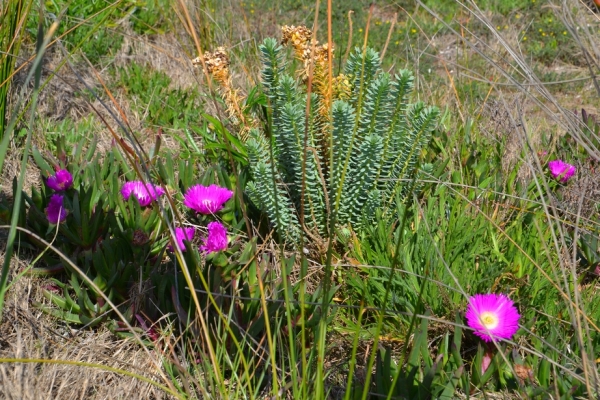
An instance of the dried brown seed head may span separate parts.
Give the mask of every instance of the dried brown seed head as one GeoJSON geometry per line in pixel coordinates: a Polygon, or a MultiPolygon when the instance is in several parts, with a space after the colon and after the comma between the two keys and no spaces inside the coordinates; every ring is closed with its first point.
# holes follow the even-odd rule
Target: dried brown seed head
{"type": "Polygon", "coordinates": [[[281,28],[282,30],[282,39],[281,43],[285,45],[291,43],[295,48],[300,46],[304,46],[309,43],[312,37],[312,31],[305,26],[299,26],[297,27],[293,25],[289,26],[286,25],[281,28]]]}

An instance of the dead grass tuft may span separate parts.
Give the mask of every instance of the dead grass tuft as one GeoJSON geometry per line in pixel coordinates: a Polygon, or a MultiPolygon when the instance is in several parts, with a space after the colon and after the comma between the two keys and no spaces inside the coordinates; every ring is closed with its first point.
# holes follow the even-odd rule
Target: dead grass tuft
{"type": "MultiPolygon", "coordinates": [[[[68,325],[57,321],[31,306],[33,300],[42,300],[39,288],[44,286],[44,279],[31,277],[20,277],[7,294],[2,324],[0,326],[0,358],[18,358],[73,362],[83,362],[103,365],[135,373],[159,382],[151,362],[142,348],[130,340],[119,340],[107,329],[79,331],[68,325]]],[[[0,397],[8,400],[69,399],[166,399],[172,398],[152,385],[129,376],[96,368],[56,363],[31,363],[1,362],[0,367],[0,397]]],[[[13,277],[28,264],[24,261],[14,257],[12,264],[13,277]]]]}
{"type": "Polygon", "coordinates": [[[166,34],[146,36],[135,35],[132,31],[125,31],[123,44],[115,56],[114,64],[121,67],[129,64],[134,61],[140,65],[146,65],[157,71],[162,71],[170,76],[172,88],[182,89],[197,86],[198,82],[194,78],[194,73],[191,61],[192,57],[186,54],[176,36],[172,34],[166,34]]]}
{"type": "MultiPolygon", "coordinates": [[[[95,81],[85,68],[79,71],[80,77],[76,76],[67,65],[60,66],[63,59],[62,53],[55,47],[49,49],[45,55],[41,79],[42,85],[39,96],[36,110],[38,115],[54,121],[59,121],[69,117],[76,121],[89,112],[89,107],[86,101],[80,95],[85,89],[85,85],[95,88],[95,81]],[[79,80],[83,78],[84,83],[79,80]]],[[[13,110],[18,97],[21,93],[22,88],[25,87],[25,93],[24,104],[31,99],[34,83],[32,79],[26,84],[26,79],[30,69],[30,65],[26,65],[13,77],[10,96],[13,110]]],[[[26,55],[21,59],[27,59],[30,55],[26,55]]],[[[35,49],[28,49],[31,53],[35,49]]]]}
{"type": "MultiPolygon", "coordinates": [[[[7,199],[9,203],[12,203],[13,193],[12,186],[14,178],[19,176],[20,172],[22,157],[23,153],[22,149],[12,142],[6,155],[2,173],[0,176],[0,192],[7,199]]],[[[31,188],[34,187],[39,188],[42,183],[39,170],[33,163],[28,163],[25,174],[25,179],[23,189],[26,193],[31,193],[31,188]]]]}

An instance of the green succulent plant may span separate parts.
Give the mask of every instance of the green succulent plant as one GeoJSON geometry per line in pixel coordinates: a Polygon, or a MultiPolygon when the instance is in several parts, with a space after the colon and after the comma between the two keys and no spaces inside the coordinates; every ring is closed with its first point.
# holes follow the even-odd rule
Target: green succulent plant
{"type": "MultiPolygon", "coordinates": [[[[286,72],[285,52],[275,39],[266,39],[260,47],[263,62],[262,83],[268,102],[269,123],[263,133],[258,129],[252,129],[246,143],[252,179],[245,187],[250,199],[268,215],[273,226],[285,241],[296,241],[302,231],[315,235],[325,236],[348,228],[359,229],[371,220],[377,208],[395,210],[397,204],[419,188],[414,182],[419,173],[430,171],[431,165],[420,166],[421,152],[428,144],[439,117],[439,108],[427,106],[422,102],[410,103],[409,97],[414,87],[414,76],[409,70],[401,70],[393,76],[381,70],[379,53],[372,49],[355,49],[350,55],[343,74],[335,78],[336,88],[328,93],[318,90],[308,95],[306,79],[296,78],[286,72]]],[[[327,79],[321,75],[315,75],[315,80],[327,79]]],[[[317,82],[318,87],[325,86],[317,82]]]]}

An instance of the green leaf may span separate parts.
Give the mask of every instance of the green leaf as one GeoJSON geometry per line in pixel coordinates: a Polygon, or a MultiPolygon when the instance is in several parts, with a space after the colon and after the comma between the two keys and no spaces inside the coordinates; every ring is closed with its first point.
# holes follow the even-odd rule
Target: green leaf
{"type": "Polygon", "coordinates": [[[79,313],[81,309],[77,305],[72,302],[68,302],[66,299],[67,295],[64,297],[55,294],[45,289],[43,289],[42,293],[46,298],[57,306],[65,311],[79,313]]]}
{"type": "MultiPolygon", "coordinates": [[[[453,372],[452,377],[448,381],[442,392],[438,398],[442,400],[449,400],[455,398],[456,389],[460,381],[464,371],[464,367],[462,366],[453,372]]],[[[469,386],[464,386],[467,388],[469,386]]]]}
{"type": "MultiPolygon", "coordinates": [[[[83,224],[80,206],[80,201],[79,192],[75,191],[77,192],[74,192],[71,205],[72,205],[73,209],[72,208],[73,213],[72,213],[75,224],[78,228],[83,228],[83,224]]],[[[85,193],[83,186],[80,190],[85,193]]],[[[86,225],[88,221],[85,221],[86,225]]]]}
{"type": "Polygon", "coordinates": [[[33,146],[32,151],[32,153],[34,160],[44,176],[47,177],[54,174],[54,170],[46,161],[42,156],[37,148],[38,147],[33,146]]]}
{"type": "Polygon", "coordinates": [[[80,316],[69,312],[48,307],[38,302],[33,302],[33,305],[47,314],[52,316],[60,320],[62,320],[68,323],[82,325],[83,323],[80,318],[80,316]]]}
{"type": "MultiPolygon", "coordinates": [[[[97,136],[93,136],[92,139],[85,156],[85,160],[90,163],[96,154],[97,142],[98,141],[97,136]]],[[[86,137],[86,142],[88,142],[87,138],[86,137]]]]}
{"type": "Polygon", "coordinates": [[[550,383],[550,363],[547,358],[543,357],[541,361],[538,368],[537,378],[539,383],[541,387],[548,387],[550,383]]]}

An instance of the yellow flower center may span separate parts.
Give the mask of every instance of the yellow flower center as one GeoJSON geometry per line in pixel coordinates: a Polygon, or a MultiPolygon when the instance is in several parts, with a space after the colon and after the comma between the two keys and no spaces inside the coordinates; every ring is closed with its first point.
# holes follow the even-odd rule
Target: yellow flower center
{"type": "Polygon", "coordinates": [[[499,321],[497,315],[493,313],[489,312],[482,312],[480,316],[480,320],[483,325],[489,330],[493,329],[497,326],[499,321]]]}

